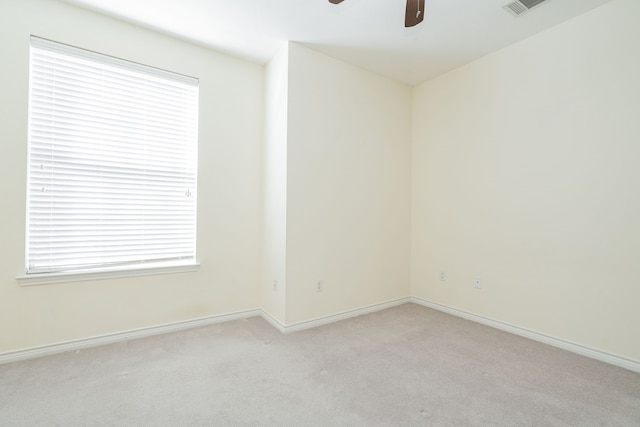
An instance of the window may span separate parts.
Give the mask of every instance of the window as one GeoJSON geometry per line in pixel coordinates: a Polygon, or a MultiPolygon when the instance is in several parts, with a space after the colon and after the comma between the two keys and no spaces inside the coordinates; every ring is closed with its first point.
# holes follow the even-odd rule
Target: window
{"type": "Polygon", "coordinates": [[[41,39],[32,36],[31,43],[26,264],[27,274],[130,268],[134,266],[152,266],[194,264],[196,239],[198,80],[41,39]]]}

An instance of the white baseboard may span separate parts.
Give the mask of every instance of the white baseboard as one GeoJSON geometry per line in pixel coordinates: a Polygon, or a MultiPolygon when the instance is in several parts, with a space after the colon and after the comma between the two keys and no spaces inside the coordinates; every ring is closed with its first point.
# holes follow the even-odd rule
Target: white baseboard
{"type": "Polygon", "coordinates": [[[283,326],[282,332],[286,333],[290,333],[312,328],[325,325],[350,318],[382,310],[411,302],[411,298],[409,297],[398,299],[363,307],[338,313],[331,315],[283,326]]]}
{"type": "Polygon", "coordinates": [[[410,297],[411,302],[459,317],[472,321],[497,329],[527,338],[584,356],[633,371],[640,373],[640,362],[628,359],[553,337],[542,334],[523,328],[506,323],[497,321],[437,303],[416,297],[410,297]]]}
{"type": "Polygon", "coordinates": [[[6,353],[0,353],[0,365],[12,362],[20,361],[72,351],[76,351],[93,347],[147,337],[225,322],[259,316],[269,323],[282,333],[289,333],[324,325],[346,319],[411,302],[409,297],[364,307],[290,325],[285,325],[263,310],[256,309],[196,319],[112,334],[65,342],[20,350],[6,353]]]}
{"type": "Polygon", "coordinates": [[[173,332],[235,320],[244,319],[257,316],[261,317],[282,333],[291,333],[329,324],[339,321],[397,306],[411,302],[517,335],[560,348],[574,353],[640,373],[640,362],[628,359],[553,337],[502,322],[497,321],[417,297],[408,297],[363,307],[289,325],[285,325],[261,309],[256,309],[202,318],[107,335],[37,347],[0,354],[0,365],[8,363],[104,345],[173,332]]]}
{"type": "Polygon", "coordinates": [[[207,317],[129,331],[77,340],[43,346],[31,348],[0,354],[0,365],[7,363],[25,360],[72,351],[76,351],[93,347],[163,334],[173,332],[235,320],[258,316],[262,316],[262,310],[256,309],[227,314],[207,317]]]}
{"type": "Polygon", "coordinates": [[[260,310],[260,314],[262,318],[282,333],[285,333],[286,328],[284,324],[283,324],[278,320],[270,314],[263,310],[260,310]]]}

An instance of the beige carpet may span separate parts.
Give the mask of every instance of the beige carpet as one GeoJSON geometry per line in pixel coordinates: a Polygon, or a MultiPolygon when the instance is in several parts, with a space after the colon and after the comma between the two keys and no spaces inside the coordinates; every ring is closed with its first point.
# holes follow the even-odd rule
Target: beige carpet
{"type": "Polygon", "coordinates": [[[405,305],[291,335],[282,335],[259,317],[86,350],[0,366],[0,425],[5,426],[526,426],[640,426],[640,374],[618,368],[413,304],[405,305]]]}

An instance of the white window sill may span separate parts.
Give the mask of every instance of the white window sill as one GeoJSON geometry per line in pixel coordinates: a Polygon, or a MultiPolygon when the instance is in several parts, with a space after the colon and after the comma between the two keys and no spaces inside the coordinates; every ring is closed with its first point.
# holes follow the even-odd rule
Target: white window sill
{"type": "Polygon", "coordinates": [[[125,268],[80,271],[53,273],[27,274],[16,278],[19,285],[24,286],[40,285],[62,283],[108,279],[154,275],[168,274],[190,272],[195,272],[199,270],[199,263],[191,263],[187,264],[177,264],[165,265],[159,264],[136,267],[129,266],[125,268]]]}

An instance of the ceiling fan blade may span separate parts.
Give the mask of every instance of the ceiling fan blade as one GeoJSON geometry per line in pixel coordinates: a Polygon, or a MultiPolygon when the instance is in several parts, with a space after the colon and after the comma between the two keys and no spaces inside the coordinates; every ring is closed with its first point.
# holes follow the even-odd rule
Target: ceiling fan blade
{"type": "Polygon", "coordinates": [[[405,20],[405,27],[412,27],[422,22],[424,18],[425,6],[425,0],[407,0],[405,20]]]}
{"type": "Polygon", "coordinates": [[[343,1],[345,0],[329,0],[330,3],[334,4],[338,4],[342,2],[343,1]]]}

